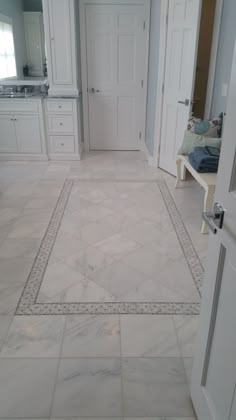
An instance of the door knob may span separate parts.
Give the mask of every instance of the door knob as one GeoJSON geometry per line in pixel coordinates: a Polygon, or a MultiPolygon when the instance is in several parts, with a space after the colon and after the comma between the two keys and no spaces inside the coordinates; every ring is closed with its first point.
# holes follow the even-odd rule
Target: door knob
{"type": "Polygon", "coordinates": [[[184,101],[178,101],[179,104],[184,104],[182,105],[188,106],[190,102],[189,99],[185,99],[184,101]]]}
{"type": "Polygon", "coordinates": [[[225,212],[223,208],[219,203],[215,203],[213,209],[213,211],[207,211],[202,213],[202,217],[204,221],[212,232],[215,234],[216,234],[218,229],[222,229],[223,225],[224,217],[225,212]]]}
{"type": "Polygon", "coordinates": [[[90,91],[90,93],[94,94],[95,93],[99,93],[100,91],[100,90],[93,88],[91,88],[90,91]]]}

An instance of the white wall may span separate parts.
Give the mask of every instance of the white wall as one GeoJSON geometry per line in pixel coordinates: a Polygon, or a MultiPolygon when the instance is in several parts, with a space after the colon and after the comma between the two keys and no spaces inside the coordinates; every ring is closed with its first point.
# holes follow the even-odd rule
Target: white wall
{"type": "Polygon", "coordinates": [[[224,83],[228,84],[230,79],[231,70],[233,54],[236,36],[236,0],[224,0],[221,25],[216,67],[215,82],[214,81],[213,100],[211,114],[212,116],[216,116],[225,111],[226,107],[227,97],[222,97],[222,84],[224,83]]]}
{"type": "Polygon", "coordinates": [[[0,13],[13,19],[13,24],[15,52],[16,61],[18,77],[21,78],[23,77],[23,66],[26,62],[26,51],[24,31],[23,10],[23,0],[0,0],[0,13]]]}
{"type": "Polygon", "coordinates": [[[23,0],[23,5],[24,11],[41,12],[43,11],[42,2],[42,0],[23,0]]]}
{"type": "Polygon", "coordinates": [[[150,36],[149,62],[148,85],[147,107],[146,124],[146,144],[150,155],[152,156],[154,151],[154,133],[155,129],[156,109],[156,101],[158,73],[158,60],[159,48],[160,28],[160,24],[161,0],[152,0],[151,5],[150,36]]]}

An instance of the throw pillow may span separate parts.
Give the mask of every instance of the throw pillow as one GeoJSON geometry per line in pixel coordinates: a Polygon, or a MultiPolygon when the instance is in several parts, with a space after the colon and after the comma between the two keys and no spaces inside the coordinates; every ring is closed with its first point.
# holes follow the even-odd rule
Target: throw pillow
{"type": "Polygon", "coordinates": [[[184,137],[183,142],[178,152],[178,154],[187,155],[195,148],[193,147],[206,147],[204,146],[214,147],[220,150],[221,146],[221,139],[217,138],[214,138],[203,136],[198,135],[186,129],[184,137]]]}
{"type": "Polygon", "coordinates": [[[189,120],[188,124],[187,129],[194,133],[199,135],[203,135],[209,137],[218,137],[221,129],[222,123],[222,119],[219,115],[219,117],[211,119],[212,120],[202,120],[198,118],[192,117],[189,120]]]}

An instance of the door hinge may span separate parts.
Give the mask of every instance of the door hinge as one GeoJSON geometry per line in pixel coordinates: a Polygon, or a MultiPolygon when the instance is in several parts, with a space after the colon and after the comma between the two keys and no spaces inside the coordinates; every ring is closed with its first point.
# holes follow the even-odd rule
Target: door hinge
{"type": "Polygon", "coordinates": [[[168,13],[166,16],[166,25],[168,25],[168,13]]]}
{"type": "Polygon", "coordinates": [[[162,85],[162,96],[164,93],[164,82],[162,85]]]}
{"type": "Polygon", "coordinates": [[[144,85],[144,81],[142,80],[141,80],[141,85],[142,89],[144,85]]]}
{"type": "Polygon", "coordinates": [[[139,135],[139,139],[143,138],[142,137],[142,132],[140,130],[139,135]]]}
{"type": "Polygon", "coordinates": [[[147,29],[146,28],[146,23],[147,22],[143,21],[143,30],[147,29]]]}

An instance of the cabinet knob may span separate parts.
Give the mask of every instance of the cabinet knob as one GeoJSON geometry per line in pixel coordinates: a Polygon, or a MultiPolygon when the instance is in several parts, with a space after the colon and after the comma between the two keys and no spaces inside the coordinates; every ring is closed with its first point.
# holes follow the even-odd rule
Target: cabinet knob
{"type": "Polygon", "coordinates": [[[63,123],[60,123],[61,126],[63,126],[63,123]]]}
{"type": "Polygon", "coordinates": [[[62,108],[61,104],[60,106],[59,104],[58,108],[62,108]]]}
{"type": "Polygon", "coordinates": [[[61,146],[64,146],[64,143],[61,143],[61,146]]]}

